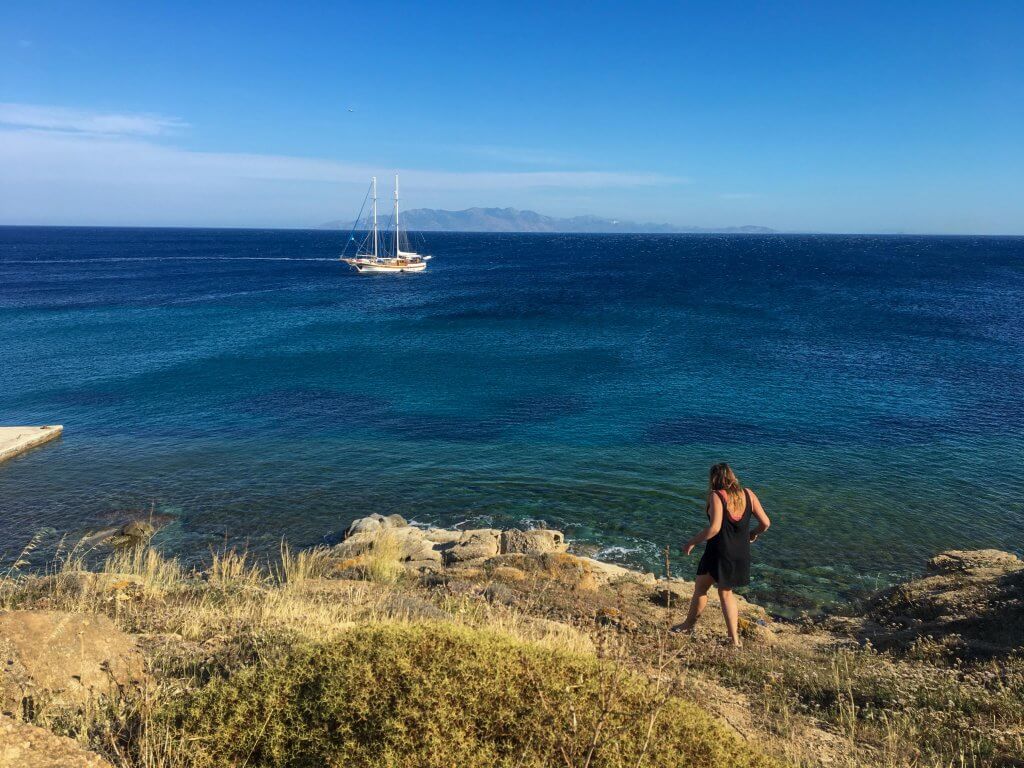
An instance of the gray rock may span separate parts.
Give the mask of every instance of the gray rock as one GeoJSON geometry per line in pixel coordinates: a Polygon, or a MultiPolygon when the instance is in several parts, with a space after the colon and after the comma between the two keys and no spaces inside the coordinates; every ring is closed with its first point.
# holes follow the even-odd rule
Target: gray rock
{"type": "Polygon", "coordinates": [[[465,531],[457,542],[445,551],[445,559],[448,564],[455,563],[464,563],[470,561],[482,560],[499,554],[500,546],[500,532],[492,529],[478,529],[465,531]]]}
{"type": "Polygon", "coordinates": [[[516,554],[539,555],[554,552],[565,552],[568,548],[562,532],[548,529],[536,529],[525,531],[513,528],[501,532],[501,554],[516,554]]]}
{"type": "Polygon", "coordinates": [[[457,542],[463,536],[461,531],[431,528],[424,532],[424,538],[437,544],[451,544],[457,542]]]}
{"type": "Polygon", "coordinates": [[[657,581],[656,577],[651,573],[644,573],[632,570],[619,565],[596,560],[592,558],[578,558],[590,566],[595,578],[599,584],[612,584],[623,581],[633,581],[640,584],[653,587],[657,581]]]}
{"type": "MultiPolygon", "coordinates": [[[[351,534],[344,541],[332,548],[332,553],[339,558],[346,559],[360,556],[380,545],[382,537],[392,537],[399,544],[398,560],[419,559],[435,559],[431,553],[433,544],[424,539],[422,531],[409,526],[394,528],[382,525],[380,527],[351,534]]],[[[436,559],[441,558],[438,552],[436,559]]]]}
{"type": "Polygon", "coordinates": [[[408,536],[403,546],[402,559],[408,561],[429,561],[441,564],[443,558],[441,552],[435,549],[432,542],[415,537],[408,536]]]}
{"type": "Polygon", "coordinates": [[[354,535],[373,532],[381,529],[383,517],[374,513],[373,515],[357,519],[352,522],[346,531],[345,536],[346,540],[354,535]]]}
{"type": "Polygon", "coordinates": [[[384,529],[403,529],[409,527],[408,523],[401,515],[393,514],[385,516],[375,513],[368,516],[354,520],[349,526],[345,534],[345,539],[360,533],[370,533],[384,529]]]}

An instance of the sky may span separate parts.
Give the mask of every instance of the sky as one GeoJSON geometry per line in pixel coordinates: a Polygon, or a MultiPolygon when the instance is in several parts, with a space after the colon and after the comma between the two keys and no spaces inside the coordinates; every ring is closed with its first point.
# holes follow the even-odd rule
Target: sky
{"type": "Polygon", "coordinates": [[[0,7],[0,224],[314,227],[326,221],[355,218],[370,176],[381,176],[382,198],[390,194],[390,174],[402,173],[403,207],[517,207],[556,216],[590,215],[704,227],[762,225],[785,231],[1024,234],[1024,2],[908,2],[532,3],[158,2],[90,3],[5,0],[0,7]]]}

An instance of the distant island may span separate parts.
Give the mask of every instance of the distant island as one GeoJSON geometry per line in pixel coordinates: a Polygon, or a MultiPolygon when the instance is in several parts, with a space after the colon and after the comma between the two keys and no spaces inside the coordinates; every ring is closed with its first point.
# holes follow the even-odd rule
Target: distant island
{"type": "MultiPolygon", "coordinates": [[[[594,233],[724,233],[773,234],[775,230],[765,227],[752,225],[710,228],[638,222],[589,216],[562,218],[547,216],[534,211],[511,208],[486,208],[475,207],[458,211],[422,208],[402,211],[402,224],[405,229],[421,231],[594,233]]],[[[348,229],[352,221],[335,220],[320,225],[324,229],[348,229]]],[[[364,219],[359,228],[368,228],[370,222],[364,219]]],[[[387,222],[386,215],[379,222],[387,222]]]]}

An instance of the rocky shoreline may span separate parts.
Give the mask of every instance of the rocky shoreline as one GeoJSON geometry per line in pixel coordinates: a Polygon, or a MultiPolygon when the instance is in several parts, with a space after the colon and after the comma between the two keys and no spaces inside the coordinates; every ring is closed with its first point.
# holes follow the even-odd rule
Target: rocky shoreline
{"type": "Polygon", "coordinates": [[[100,572],[67,569],[46,576],[9,577],[0,584],[0,766],[141,766],[104,748],[102,756],[84,749],[98,725],[78,726],[83,718],[162,686],[178,692],[202,688],[195,678],[168,677],[167,669],[211,669],[215,679],[247,667],[251,645],[273,644],[259,653],[275,657],[274,645],[290,637],[331,638],[330,647],[354,629],[405,626],[472,627],[542,647],[571,648],[575,658],[613,656],[638,673],[659,659],[675,659],[681,674],[697,676],[679,690],[730,722],[738,721],[773,754],[807,765],[868,766],[887,748],[887,764],[904,765],[893,755],[916,748],[946,759],[951,745],[996,757],[972,764],[1002,766],[1024,738],[1024,562],[1012,554],[992,550],[943,552],[929,561],[925,575],[882,591],[864,603],[820,619],[798,622],[773,619],[764,609],[740,598],[741,629],[748,650],[733,657],[715,649],[724,629],[714,594],[695,641],[667,635],[693,593],[690,580],[664,578],[572,553],[563,533],[552,529],[444,529],[413,526],[398,515],[373,515],[352,521],[339,544],[283,555],[279,571],[263,572],[235,553],[221,556],[205,571],[188,573],[147,546],[154,528],[138,521],[110,533],[110,541],[121,546],[100,572]],[[899,740],[872,731],[876,710],[913,720],[899,740]],[[771,710],[788,701],[791,735],[779,741],[771,710]],[[834,733],[850,717],[863,718],[852,746],[834,733]],[[939,713],[959,700],[962,733],[939,713]],[[989,698],[1008,714],[1009,723],[989,724],[989,698]]]}
{"type": "Polygon", "coordinates": [[[574,568],[598,585],[629,579],[652,586],[656,581],[654,574],[636,571],[619,565],[569,553],[569,544],[561,531],[550,529],[459,529],[423,528],[412,525],[398,514],[384,516],[376,514],[354,520],[345,531],[343,542],[332,547],[332,554],[342,561],[341,570],[348,566],[357,566],[359,558],[373,552],[375,547],[380,547],[382,537],[389,538],[397,548],[398,560],[409,573],[415,575],[436,574],[476,568],[516,568],[524,564],[524,559],[544,557],[574,568]]]}

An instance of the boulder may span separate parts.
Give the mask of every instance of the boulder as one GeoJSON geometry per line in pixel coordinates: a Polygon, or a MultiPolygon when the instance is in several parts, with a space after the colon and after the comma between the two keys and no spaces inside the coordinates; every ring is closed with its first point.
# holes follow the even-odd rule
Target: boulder
{"type": "Polygon", "coordinates": [[[562,532],[548,529],[536,529],[525,531],[513,528],[501,532],[500,547],[501,554],[516,554],[539,555],[554,552],[567,552],[568,546],[562,532]]]}
{"type": "Polygon", "coordinates": [[[412,527],[405,527],[393,528],[385,526],[381,526],[375,529],[360,531],[350,535],[342,542],[332,548],[332,552],[337,558],[346,559],[358,557],[380,546],[385,537],[392,537],[399,550],[398,559],[408,559],[426,548],[431,548],[433,544],[424,540],[422,531],[412,527]]]}
{"type": "Polygon", "coordinates": [[[479,562],[499,554],[500,546],[500,532],[493,529],[476,529],[464,531],[458,540],[445,551],[445,560],[448,565],[459,563],[479,562]]]}
{"type": "Polygon", "coordinates": [[[596,590],[599,585],[592,568],[585,558],[581,558],[567,553],[549,553],[538,557],[518,556],[528,561],[533,560],[538,561],[542,567],[541,573],[543,577],[550,578],[574,591],[589,592],[596,590]]]}
{"type": "Polygon", "coordinates": [[[952,550],[943,552],[931,559],[927,564],[927,571],[934,573],[963,573],[982,570],[994,570],[999,571],[1014,570],[1024,567],[1024,563],[1016,556],[1007,552],[991,549],[962,551],[958,550],[952,550]]]}
{"type": "Polygon", "coordinates": [[[109,762],[100,756],[83,748],[79,743],[69,738],[59,736],[45,729],[4,716],[0,716],[0,768],[114,768],[109,762]]]}
{"type": "Polygon", "coordinates": [[[0,710],[15,716],[31,715],[41,707],[81,709],[96,697],[111,696],[146,679],[144,661],[134,639],[117,628],[110,619],[102,615],[68,613],[55,611],[32,610],[0,612],[0,710]]]}
{"type": "Polygon", "coordinates": [[[382,517],[378,515],[372,515],[367,517],[357,519],[351,522],[345,533],[344,538],[346,540],[356,535],[376,532],[382,528],[382,517]]]}
{"type": "Polygon", "coordinates": [[[403,541],[401,559],[404,561],[412,561],[419,562],[428,561],[441,564],[443,559],[442,554],[439,550],[435,549],[433,543],[425,539],[410,536],[403,541]]]}
{"type": "Polygon", "coordinates": [[[612,584],[622,581],[632,581],[653,587],[657,582],[656,577],[652,574],[632,570],[622,566],[597,560],[592,558],[583,557],[577,558],[587,563],[599,584],[612,584]]]}
{"type": "Polygon", "coordinates": [[[355,519],[349,526],[345,534],[345,539],[361,533],[370,533],[384,529],[403,529],[409,526],[408,522],[400,515],[396,514],[385,516],[375,513],[366,517],[355,519]]]}
{"type": "Polygon", "coordinates": [[[436,544],[451,544],[457,542],[462,536],[462,531],[433,528],[430,528],[423,532],[424,538],[436,544]]]}

